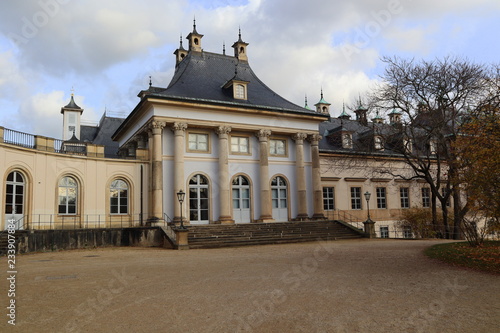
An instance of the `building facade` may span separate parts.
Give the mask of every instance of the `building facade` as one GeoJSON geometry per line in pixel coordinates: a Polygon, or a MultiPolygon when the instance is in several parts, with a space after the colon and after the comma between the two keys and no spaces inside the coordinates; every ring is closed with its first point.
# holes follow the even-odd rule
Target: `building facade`
{"type": "Polygon", "coordinates": [[[187,37],[189,45],[186,50],[181,44],[175,52],[176,66],[173,78],[167,88],[151,86],[139,93],[140,101],[126,119],[113,119],[105,115],[96,129],[81,126],[80,117],[83,112],[71,96],[71,102],[62,108],[64,141],[38,136],[29,136],[25,144],[22,134],[0,127],[0,171],[3,181],[0,193],[4,207],[0,227],[5,228],[8,220],[16,220],[19,228],[28,229],[62,227],[128,226],[170,221],[192,224],[224,224],[322,219],[341,219],[360,222],[366,219],[367,208],[364,193],[371,192],[370,207],[373,219],[385,228],[376,228],[381,237],[399,218],[402,210],[425,202],[425,186],[416,182],[403,183],[381,171],[389,165],[409,172],[403,161],[384,150],[384,144],[374,135],[373,128],[382,122],[381,117],[368,123],[365,109],[357,110],[358,120],[350,120],[345,110],[339,117],[333,117],[322,94],[315,110],[293,104],[276,94],[257,77],[250,66],[247,54],[248,43],[243,41],[240,33],[230,55],[207,52],[202,49],[202,37],[193,25],[193,30],[187,37]],[[357,149],[356,143],[370,141],[373,148],[367,151],[357,149]],[[180,191],[186,193],[184,204],[180,206],[177,195],[180,191]]]}

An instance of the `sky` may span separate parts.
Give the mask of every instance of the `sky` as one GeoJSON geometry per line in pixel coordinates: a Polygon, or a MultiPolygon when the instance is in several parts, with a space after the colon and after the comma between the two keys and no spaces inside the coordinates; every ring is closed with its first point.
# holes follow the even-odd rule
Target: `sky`
{"type": "Polygon", "coordinates": [[[192,30],[194,17],[198,33],[203,34],[202,46],[205,51],[221,53],[225,42],[227,54],[232,54],[231,46],[238,38],[239,28],[245,42],[249,43],[247,50],[250,65],[259,78],[278,94],[296,104],[303,106],[306,95],[310,107],[319,101],[322,89],[326,101],[331,102],[331,116],[339,116],[343,103],[351,104],[380,80],[385,65],[379,60],[384,56],[396,56],[408,59],[434,59],[448,56],[464,58],[479,64],[500,63],[500,0],[307,0],[142,0],[14,0],[0,3],[0,126],[24,132],[58,138],[62,135],[61,107],[68,103],[73,92],[77,104],[84,109],[82,120],[89,124],[97,123],[105,111],[110,115],[126,117],[139,102],[137,93],[148,87],[150,75],[154,86],[167,87],[175,69],[175,52],[182,34],[184,48],[189,44],[185,38],[192,30]]]}

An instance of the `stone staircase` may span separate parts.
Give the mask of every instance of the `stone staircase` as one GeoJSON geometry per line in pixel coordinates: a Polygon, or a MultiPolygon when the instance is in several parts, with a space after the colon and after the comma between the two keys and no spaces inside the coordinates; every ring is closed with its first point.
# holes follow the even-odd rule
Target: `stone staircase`
{"type": "Polygon", "coordinates": [[[337,221],[315,221],[313,222],[286,222],[264,223],[257,223],[226,225],[217,225],[189,226],[189,237],[188,235],[189,248],[207,248],[272,244],[304,242],[361,238],[365,235],[361,230],[346,225],[337,221]]]}

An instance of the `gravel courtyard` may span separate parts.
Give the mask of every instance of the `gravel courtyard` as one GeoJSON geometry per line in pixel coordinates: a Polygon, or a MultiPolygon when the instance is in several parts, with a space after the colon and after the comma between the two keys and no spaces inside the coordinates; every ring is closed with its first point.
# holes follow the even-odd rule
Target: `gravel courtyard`
{"type": "Polygon", "coordinates": [[[0,288],[3,312],[0,332],[263,332],[500,332],[500,276],[456,268],[425,257],[422,249],[440,242],[431,240],[362,240],[353,240],[202,250],[177,251],[152,248],[115,248],[21,255],[16,257],[16,326],[7,325],[7,258],[1,257],[0,262],[4,276],[0,288]]]}

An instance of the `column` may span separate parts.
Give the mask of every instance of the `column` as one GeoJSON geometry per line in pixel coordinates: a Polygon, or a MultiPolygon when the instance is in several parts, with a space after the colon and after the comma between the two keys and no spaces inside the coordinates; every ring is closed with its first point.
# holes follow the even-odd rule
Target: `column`
{"type": "Polygon", "coordinates": [[[186,219],[185,207],[187,206],[187,201],[189,197],[189,194],[185,187],[184,166],[185,140],[185,131],[187,128],[187,123],[174,123],[172,130],[174,133],[174,181],[173,194],[172,192],[174,203],[174,222],[180,222],[181,216],[180,205],[177,199],[177,192],[183,190],[186,194],[185,201],[182,206],[183,212],[182,211],[183,220],[187,220],[186,219]]]}
{"type": "Polygon", "coordinates": [[[152,143],[153,145],[151,155],[151,176],[152,174],[151,195],[152,209],[150,215],[150,220],[154,221],[163,220],[163,176],[162,149],[162,131],[166,124],[160,121],[152,121],[149,126],[152,136],[152,143]]]}
{"type": "Polygon", "coordinates": [[[271,130],[260,130],[255,134],[259,138],[260,160],[260,185],[261,215],[259,219],[260,222],[268,222],[273,220],[272,215],[269,172],[268,155],[269,149],[268,144],[268,140],[271,134],[271,130]]]}
{"type": "Polygon", "coordinates": [[[319,153],[319,148],[318,144],[322,137],[318,134],[314,134],[309,136],[309,140],[311,144],[312,166],[313,192],[314,210],[313,219],[326,219],[323,208],[323,196],[321,182],[320,160],[319,153]]]}
{"type": "Polygon", "coordinates": [[[221,126],[216,129],[219,139],[219,197],[220,211],[219,222],[222,224],[227,224],[234,223],[234,221],[231,217],[230,205],[231,201],[230,194],[230,181],[228,161],[228,134],[231,130],[231,127],[227,126],[221,126]]]}
{"type": "Polygon", "coordinates": [[[307,134],[303,133],[297,133],[291,138],[295,141],[296,151],[296,171],[297,191],[298,213],[296,220],[303,220],[308,219],[307,204],[306,181],[305,177],[304,158],[304,148],[303,144],[305,139],[307,138],[307,134]]]}

